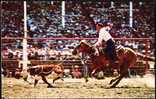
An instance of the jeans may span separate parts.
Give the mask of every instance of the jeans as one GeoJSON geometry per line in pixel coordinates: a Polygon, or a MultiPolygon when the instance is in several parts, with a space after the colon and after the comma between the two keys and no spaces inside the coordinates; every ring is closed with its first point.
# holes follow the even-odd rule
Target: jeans
{"type": "Polygon", "coordinates": [[[114,63],[117,58],[115,47],[115,41],[111,39],[109,39],[106,43],[106,47],[105,52],[107,57],[114,63]]]}

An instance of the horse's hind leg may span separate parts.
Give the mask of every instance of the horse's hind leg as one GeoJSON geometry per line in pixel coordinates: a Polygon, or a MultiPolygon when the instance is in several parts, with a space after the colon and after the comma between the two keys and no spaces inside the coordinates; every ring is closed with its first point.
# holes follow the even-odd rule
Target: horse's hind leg
{"type": "Polygon", "coordinates": [[[47,87],[49,88],[54,87],[46,80],[45,76],[41,76],[43,81],[47,84],[49,85],[47,87]]]}
{"type": "Polygon", "coordinates": [[[120,78],[120,74],[118,77],[112,79],[109,84],[111,84],[116,81],[116,80],[120,78]]]}
{"type": "Polygon", "coordinates": [[[113,88],[117,86],[115,85],[118,85],[120,81],[121,81],[124,76],[122,75],[117,78],[119,79],[116,79],[114,83],[111,83],[113,84],[109,86],[109,88],[113,88]]]}
{"type": "Polygon", "coordinates": [[[128,70],[129,62],[125,62],[125,64],[123,65],[121,65],[120,70],[120,74],[118,78],[117,76],[117,79],[113,82],[115,83],[111,83],[113,84],[109,87],[111,88],[116,87],[117,83],[118,85],[119,83],[122,79],[122,78],[128,74],[128,70]]]}

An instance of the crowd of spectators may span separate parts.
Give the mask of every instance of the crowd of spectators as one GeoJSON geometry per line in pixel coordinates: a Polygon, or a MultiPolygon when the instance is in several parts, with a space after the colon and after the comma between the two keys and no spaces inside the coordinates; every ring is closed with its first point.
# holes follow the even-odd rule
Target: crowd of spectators
{"type": "Polygon", "coordinates": [[[1,3],[1,17],[0,15],[1,21],[1,37],[23,37],[23,30],[24,26],[23,17],[23,9],[22,11],[23,7],[23,2],[17,2],[19,3],[15,2],[4,1],[2,2],[1,3]]]}
{"type": "MultiPolygon", "coordinates": [[[[89,1],[83,2],[77,2],[71,1],[65,2],[65,28],[62,27],[61,3],[61,1],[28,1],[27,4],[27,17],[28,37],[37,38],[61,37],[78,38],[97,38],[98,36],[95,30],[95,26],[94,22],[104,21],[108,20],[112,22],[114,25],[111,33],[113,37],[122,38],[153,38],[155,33],[154,32],[154,7],[153,2],[140,2],[134,3],[133,12],[133,28],[129,28],[129,3],[109,2],[93,2],[89,1]]],[[[2,20],[1,25],[1,37],[5,38],[10,37],[24,37],[24,21],[23,2],[9,1],[2,1],[1,6],[2,15],[0,16],[2,20]]],[[[80,41],[76,40],[38,40],[36,41],[31,39],[28,43],[28,58],[33,59],[35,55],[41,56],[41,59],[54,59],[52,58],[58,55],[58,57],[63,50],[67,55],[72,53],[65,51],[66,49],[71,51],[74,45],[80,41]]],[[[2,40],[2,55],[3,59],[6,55],[10,58],[15,57],[22,58],[22,40],[10,40],[4,39],[6,40],[2,40]]],[[[144,44],[147,42],[140,41],[136,41],[133,40],[129,41],[125,41],[121,42],[124,46],[128,46],[140,52],[144,52],[146,50],[146,46],[148,46],[148,54],[154,55],[154,50],[153,41],[147,41],[148,45],[144,44]]],[[[95,43],[94,39],[91,43],[95,43]]]]}

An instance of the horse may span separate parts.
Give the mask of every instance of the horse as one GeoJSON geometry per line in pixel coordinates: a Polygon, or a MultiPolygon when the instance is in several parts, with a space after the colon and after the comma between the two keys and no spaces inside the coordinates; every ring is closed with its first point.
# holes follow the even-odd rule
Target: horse
{"type": "Polygon", "coordinates": [[[113,88],[117,86],[124,76],[128,75],[128,70],[130,67],[135,65],[137,60],[137,57],[140,57],[147,60],[154,61],[154,58],[143,55],[141,53],[137,53],[133,50],[130,48],[122,46],[121,45],[117,47],[116,48],[117,57],[118,63],[115,64],[115,66],[112,65],[109,59],[104,51],[99,49],[98,47],[99,55],[100,56],[98,56],[94,54],[96,49],[98,48],[96,48],[84,40],[83,40],[73,49],[72,53],[73,55],[77,55],[79,53],[83,53],[88,56],[90,57],[91,64],[90,68],[91,66],[91,76],[94,76],[96,73],[105,68],[108,66],[112,67],[110,68],[114,68],[118,69],[119,73],[119,75],[112,79],[107,87],[108,88],[113,88]]]}
{"type": "MultiPolygon", "coordinates": [[[[42,80],[49,86],[46,87],[50,88],[53,87],[47,80],[45,76],[47,76],[51,74],[53,72],[55,72],[57,75],[57,77],[53,79],[53,84],[56,80],[60,79],[64,80],[61,78],[63,78],[64,72],[64,66],[63,68],[62,64],[50,64],[48,65],[38,65],[30,67],[28,67],[27,72],[28,72],[30,76],[35,76],[33,77],[37,76],[41,76],[42,80]]],[[[38,81],[38,79],[35,79],[34,83],[34,87],[37,85],[38,81]]],[[[27,80],[28,76],[28,73],[23,79],[28,82],[27,80]]]]}

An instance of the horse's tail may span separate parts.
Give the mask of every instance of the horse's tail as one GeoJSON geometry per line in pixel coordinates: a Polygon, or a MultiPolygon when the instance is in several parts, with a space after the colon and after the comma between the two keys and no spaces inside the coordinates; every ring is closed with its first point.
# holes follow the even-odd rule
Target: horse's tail
{"type": "Polygon", "coordinates": [[[144,55],[140,53],[137,53],[135,54],[144,60],[153,61],[155,61],[155,58],[153,57],[149,57],[151,56],[144,55]]]}

